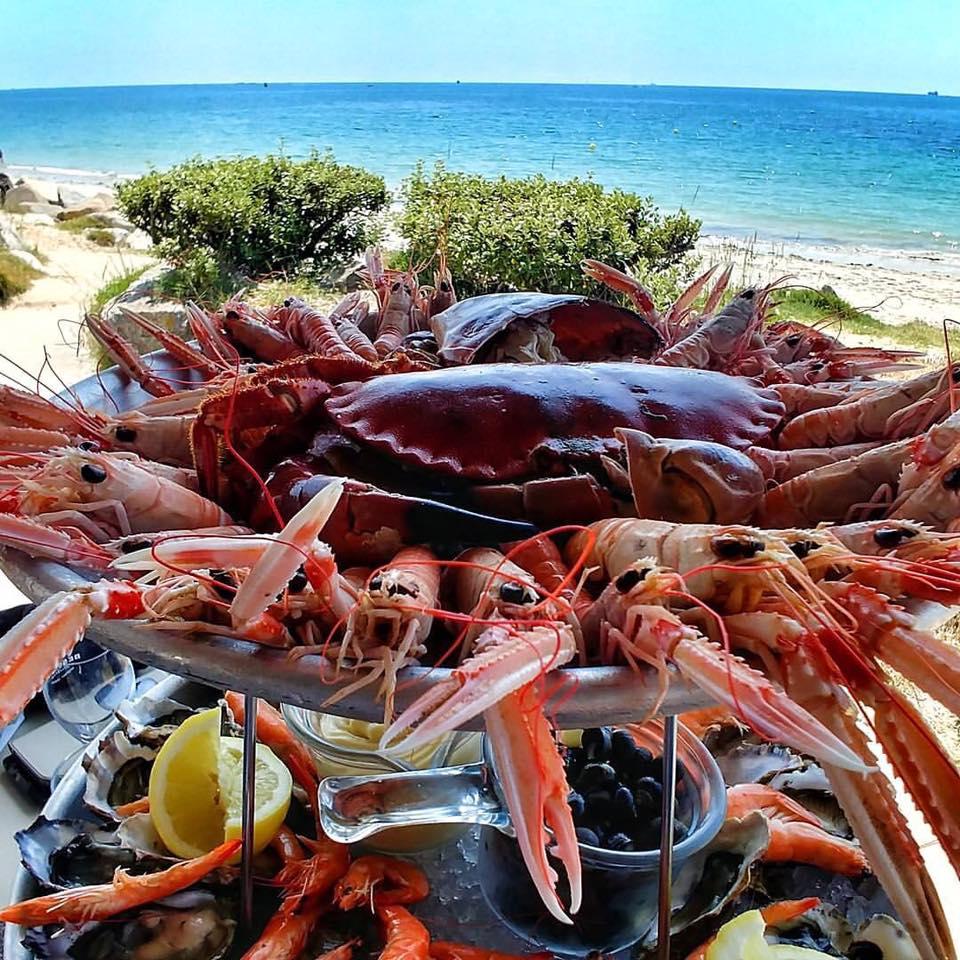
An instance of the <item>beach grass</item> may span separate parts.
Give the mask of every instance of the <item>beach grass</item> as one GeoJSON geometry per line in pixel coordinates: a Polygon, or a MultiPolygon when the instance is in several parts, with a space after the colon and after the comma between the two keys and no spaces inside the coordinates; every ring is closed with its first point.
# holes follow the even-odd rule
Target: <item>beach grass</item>
{"type": "MultiPolygon", "coordinates": [[[[944,349],[944,333],[941,327],[919,321],[911,321],[901,324],[886,323],[871,315],[854,307],[830,289],[792,288],[779,295],[777,312],[779,320],[792,320],[820,327],[829,327],[829,332],[838,336],[847,333],[889,341],[908,347],[919,349],[944,349]]],[[[960,345],[960,329],[950,337],[951,345],[960,345]]]]}
{"type": "Polygon", "coordinates": [[[330,290],[329,286],[323,286],[311,278],[302,275],[288,278],[278,278],[261,281],[249,289],[245,294],[246,299],[255,306],[267,308],[280,305],[290,297],[298,298],[321,310],[329,309],[337,303],[341,295],[330,290]]]}
{"type": "Polygon", "coordinates": [[[101,228],[103,226],[96,220],[89,215],[85,215],[68,220],[57,222],[58,229],[70,233],[82,233],[89,229],[101,228]]]}
{"type": "Polygon", "coordinates": [[[107,230],[103,228],[95,228],[89,230],[85,235],[87,239],[99,246],[104,247],[110,247],[115,246],[115,240],[113,235],[107,230]]]}
{"type": "Polygon", "coordinates": [[[87,311],[98,316],[108,302],[122,293],[135,281],[141,277],[150,266],[143,266],[126,272],[112,279],[96,292],[87,311]]]}
{"type": "Polygon", "coordinates": [[[31,266],[6,251],[0,250],[0,307],[27,291],[31,285],[41,274],[31,266]]]}

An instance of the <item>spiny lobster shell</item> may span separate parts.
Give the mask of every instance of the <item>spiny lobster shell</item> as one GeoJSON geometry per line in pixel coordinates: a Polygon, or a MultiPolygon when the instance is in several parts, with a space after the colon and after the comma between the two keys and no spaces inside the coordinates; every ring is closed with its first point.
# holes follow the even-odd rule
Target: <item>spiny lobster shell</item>
{"type": "Polygon", "coordinates": [[[503,363],[379,377],[372,380],[335,386],[325,406],[343,433],[410,465],[475,481],[510,480],[543,472],[539,460],[586,460],[619,448],[613,432],[618,427],[633,427],[659,437],[705,439],[739,449],[770,442],[770,432],[780,421],[785,410],[773,391],[756,387],[747,380],[711,372],[629,363],[560,364],[526,365],[503,363]]]}
{"type": "Polygon", "coordinates": [[[430,324],[438,345],[439,356],[448,363],[470,364],[485,346],[519,320],[530,320],[543,323],[551,328],[556,346],[567,359],[573,361],[603,360],[618,357],[650,357],[662,344],[662,339],[653,327],[637,313],[609,302],[571,294],[556,295],[533,292],[520,292],[483,295],[460,301],[431,318],[430,324]]]}

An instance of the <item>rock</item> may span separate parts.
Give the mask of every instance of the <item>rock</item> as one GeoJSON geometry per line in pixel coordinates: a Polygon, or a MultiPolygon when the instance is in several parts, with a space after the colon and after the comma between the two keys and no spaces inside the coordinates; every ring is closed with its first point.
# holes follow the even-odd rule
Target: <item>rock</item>
{"type": "Polygon", "coordinates": [[[17,258],[40,273],[44,272],[43,264],[36,256],[28,251],[19,249],[11,249],[6,252],[17,258]]]}
{"type": "Polygon", "coordinates": [[[335,265],[327,271],[323,279],[337,289],[343,289],[350,292],[360,289],[366,289],[363,279],[363,272],[366,268],[363,259],[357,258],[352,263],[335,265]]]}
{"type": "Polygon", "coordinates": [[[152,238],[144,231],[138,229],[134,229],[123,239],[122,246],[134,251],[143,252],[151,251],[154,245],[152,238]]]}
{"type": "Polygon", "coordinates": [[[42,202],[23,202],[19,204],[19,213],[24,214],[42,214],[53,219],[55,219],[62,210],[59,206],[42,202]]]}
{"type": "Polygon", "coordinates": [[[121,229],[125,231],[132,231],[136,228],[120,214],[114,211],[109,210],[101,212],[94,212],[89,215],[90,220],[99,225],[107,228],[116,229],[121,229]]]}
{"type": "Polygon", "coordinates": [[[106,211],[112,208],[114,202],[111,196],[104,194],[99,194],[66,208],[59,212],[59,219],[65,221],[106,211]]]}
{"type": "Polygon", "coordinates": [[[13,188],[13,182],[8,175],[4,173],[0,173],[0,208],[2,208],[5,195],[9,190],[13,188]]]}
{"type": "Polygon", "coordinates": [[[105,209],[112,209],[116,204],[116,199],[112,190],[103,186],[88,184],[70,184],[59,187],[59,195],[62,206],[69,207],[85,203],[95,197],[101,202],[105,204],[105,209]]]}
{"type": "Polygon", "coordinates": [[[25,246],[9,219],[0,214],[0,248],[5,248],[11,250],[24,250],[25,246]]]}
{"type": "Polygon", "coordinates": [[[103,317],[141,352],[147,352],[158,349],[156,341],[127,319],[120,310],[120,306],[146,317],[155,323],[187,339],[191,338],[187,312],[182,303],[164,298],[157,292],[157,285],[160,279],[170,268],[161,264],[150,269],[122,293],[104,307],[103,317]]]}
{"type": "Polygon", "coordinates": [[[42,213],[27,213],[23,215],[23,223],[36,226],[56,226],[58,221],[48,214],[42,213]]]}
{"type": "Polygon", "coordinates": [[[60,205],[58,185],[54,182],[45,180],[30,178],[21,178],[16,181],[15,187],[27,187],[32,191],[36,198],[34,202],[44,202],[57,205],[60,205]]]}
{"type": "Polygon", "coordinates": [[[50,199],[31,185],[21,181],[5,193],[3,207],[5,211],[13,213],[25,212],[23,206],[29,204],[50,204],[50,199]]]}

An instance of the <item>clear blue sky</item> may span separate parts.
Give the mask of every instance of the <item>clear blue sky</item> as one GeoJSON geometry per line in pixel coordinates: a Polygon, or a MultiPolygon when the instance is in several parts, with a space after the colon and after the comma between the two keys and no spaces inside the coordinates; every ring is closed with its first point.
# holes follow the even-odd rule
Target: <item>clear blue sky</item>
{"type": "Polygon", "coordinates": [[[455,0],[35,0],[28,2],[0,3],[0,88],[251,81],[427,81],[604,82],[783,87],[919,92],[931,89],[960,94],[960,0],[455,0]]]}

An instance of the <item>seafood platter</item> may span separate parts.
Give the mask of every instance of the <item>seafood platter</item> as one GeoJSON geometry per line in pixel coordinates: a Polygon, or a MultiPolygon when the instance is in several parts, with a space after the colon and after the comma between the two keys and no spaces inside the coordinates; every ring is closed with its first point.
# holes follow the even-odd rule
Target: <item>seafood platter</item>
{"type": "MultiPolygon", "coordinates": [[[[525,952],[482,924],[439,940],[417,916],[427,886],[400,857],[372,866],[338,838],[377,843],[378,831],[482,823],[475,870],[490,910],[533,948],[568,956],[656,949],[656,835],[666,836],[673,855],[671,956],[841,956],[954,958],[945,912],[886,768],[902,783],[955,869],[960,865],[957,767],[904,690],[900,677],[960,715],[960,651],[927,628],[960,603],[960,439],[953,366],[916,372],[911,351],[845,346],[836,335],[775,317],[778,285],[728,292],[731,271],[709,270],[666,306],[629,275],[592,260],[582,266],[604,296],[498,293],[460,300],[441,258],[432,286],[387,268],[371,250],[365,275],[371,292],[352,292],[328,313],[295,299],[265,311],[234,299],[213,312],[189,304],[192,343],[131,315],[165,352],[144,356],[98,317],[87,322],[118,368],[49,400],[23,385],[3,387],[3,568],[39,605],[0,642],[0,724],[12,720],[88,628],[134,658],[225,690],[229,712],[202,711],[172,726],[133,813],[159,829],[167,850],[101,886],[72,886],[0,911],[0,919],[51,934],[154,910],[158,898],[232,883],[239,850],[278,903],[245,956],[494,957],[525,952]],[[231,835],[230,722],[241,724],[254,694],[266,783],[301,789],[307,822],[259,821],[244,843],[231,835]],[[200,755],[220,756],[220,824],[205,831],[161,797],[166,783],[190,784],[200,755]],[[393,771],[357,777],[325,727],[330,717],[393,771]],[[681,715],[675,804],[656,809],[672,771],[662,715],[681,715]],[[342,927],[339,914],[360,908],[380,939],[342,927]],[[454,763],[464,731],[483,729],[481,752],[454,763]],[[377,870],[343,909],[350,869],[377,870]],[[340,943],[321,942],[326,928],[347,930],[340,943]],[[181,746],[202,733],[208,754],[181,746]],[[426,752],[431,771],[408,761],[426,752]]],[[[228,956],[222,941],[181,954],[158,938],[138,954],[140,931],[123,957],[228,956]]],[[[204,927],[221,915],[187,906],[174,925],[204,927]]]]}

